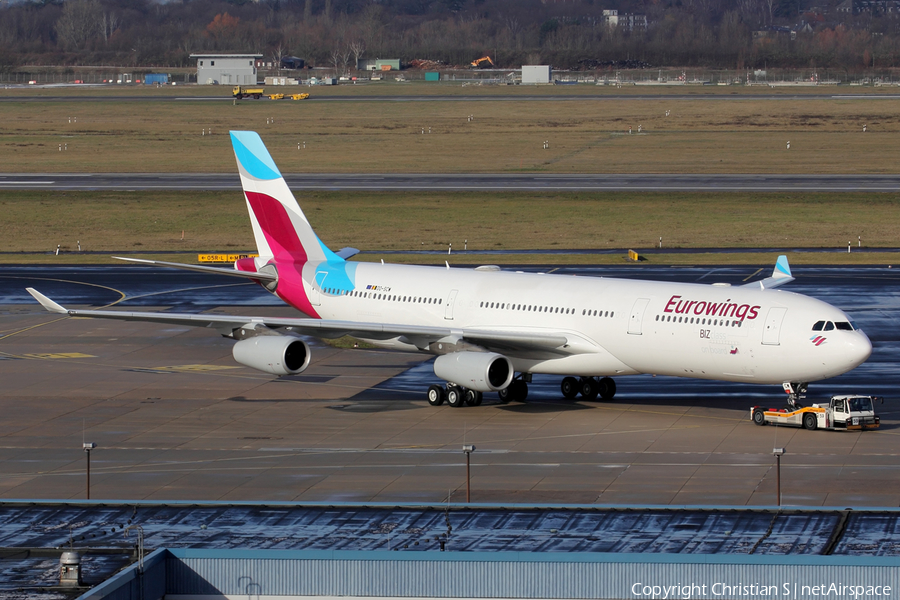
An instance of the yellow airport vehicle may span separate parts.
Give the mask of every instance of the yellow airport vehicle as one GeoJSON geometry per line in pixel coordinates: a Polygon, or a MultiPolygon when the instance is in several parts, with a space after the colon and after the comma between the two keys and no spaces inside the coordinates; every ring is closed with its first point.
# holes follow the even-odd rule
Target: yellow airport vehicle
{"type": "Polygon", "coordinates": [[[843,395],[845,396],[833,396],[827,404],[814,404],[809,407],[796,406],[779,409],[756,406],[751,409],[751,418],[754,423],[761,426],[770,424],[799,427],[811,430],[819,429],[834,430],[860,430],[877,429],[880,425],[880,417],[874,414],[874,402],[883,402],[883,398],[874,396],[843,395]]]}
{"type": "Polygon", "coordinates": [[[309,98],[309,93],[286,94],[282,93],[276,93],[267,95],[268,98],[272,100],[282,100],[286,99],[295,100],[303,100],[309,98]]]}
{"type": "Polygon", "coordinates": [[[239,99],[252,97],[259,100],[264,94],[264,88],[256,87],[234,86],[233,93],[234,98],[239,99]]]}

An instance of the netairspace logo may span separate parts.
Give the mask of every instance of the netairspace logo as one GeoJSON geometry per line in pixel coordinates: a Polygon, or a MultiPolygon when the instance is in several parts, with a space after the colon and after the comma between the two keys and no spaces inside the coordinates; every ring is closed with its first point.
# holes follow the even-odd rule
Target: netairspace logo
{"type": "Polygon", "coordinates": [[[752,584],[728,584],[724,583],[702,584],[653,585],[638,582],[631,586],[632,597],[659,600],[677,599],[684,600],[701,597],[725,597],[729,598],[742,597],[809,599],[824,598],[828,599],[849,598],[856,600],[891,596],[892,586],[874,585],[852,585],[833,583],[825,583],[818,585],[798,585],[794,583],[784,583],[780,585],[752,584]]]}

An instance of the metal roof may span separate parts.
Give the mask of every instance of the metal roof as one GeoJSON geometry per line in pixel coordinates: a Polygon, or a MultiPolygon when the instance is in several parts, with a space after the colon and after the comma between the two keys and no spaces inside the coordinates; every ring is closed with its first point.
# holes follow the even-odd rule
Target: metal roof
{"type": "Polygon", "coordinates": [[[392,551],[393,556],[423,557],[439,554],[494,557],[501,553],[522,553],[562,562],[600,554],[621,557],[628,554],[665,562],[667,556],[682,562],[692,556],[703,562],[714,556],[717,562],[767,556],[783,563],[786,556],[794,562],[830,554],[852,561],[857,557],[900,557],[900,512],[889,509],[842,510],[708,507],[700,508],[581,506],[399,505],[256,503],[239,504],[175,502],[169,503],[83,501],[75,502],[0,502],[0,590],[44,588],[55,577],[58,558],[47,558],[47,551],[72,546],[85,554],[85,569],[95,585],[123,566],[133,555],[137,532],[124,533],[128,525],[141,525],[145,548],[259,551],[263,550],[367,552],[392,551]]]}

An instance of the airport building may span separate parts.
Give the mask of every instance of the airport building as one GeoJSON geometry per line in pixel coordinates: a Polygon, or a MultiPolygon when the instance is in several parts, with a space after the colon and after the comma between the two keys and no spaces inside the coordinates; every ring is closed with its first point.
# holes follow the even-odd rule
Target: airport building
{"type": "Polygon", "coordinates": [[[467,504],[420,505],[328,503],[268,503],[100,501],[18,501],[0,503],[0,536],[4,541],[0,564],[0,599],[8,592],[23,600],[59,600],[59,591],[81,593],[84,600],[208,600],[230,598],[539,598],[662,599],[662,585],[670,598],[765,600],[774,598],[884,600],[895,597],[900,583],[900,510],[888,508],[832,509],[559,505],[517,505],[467,504]],[[871,593],[858,594],[843,588],[828,594],[818,585],[865,586],[871,593]],[[671,586],[698,585],[675,593],[671,586]]]}
{"type": "Polygon", "coordinates": [[[193,54],[189,57],[197,60],[197,84],[239,85],[254,85],[258,84],[257,75],[257,60],[262,58],[262,54],[193,54]]]}
{"type": "Polygon", "coordinates": [[[523,65],[521,71],[521,84],[549,84],[551,77],[551,67],[548,65],[523,65]]]}

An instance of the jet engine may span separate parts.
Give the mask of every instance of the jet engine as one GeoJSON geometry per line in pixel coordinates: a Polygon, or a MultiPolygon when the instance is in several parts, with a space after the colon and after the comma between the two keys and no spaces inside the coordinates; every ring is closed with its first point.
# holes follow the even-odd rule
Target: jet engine
{"type": "Polygon", "coordinates": [[[305,370],[310,363],[311,353],[309,346],[302,340],[296,337],[279,335],[261,335],[238,341],[233,348],[233,358],[240,364],[268,373],[280,376],[297,374],[305,370]]]}
{"type": "Polygon", "coordinates": [[[506,357],[496,353],[470,352],[457,352],[439,356],[434,363],[434,371],[437,376],[445,380],[470,389],[482,392],[488,392],[501,390],[507,387],[513,379],[514,369],[511,362],[506,357]]]}

